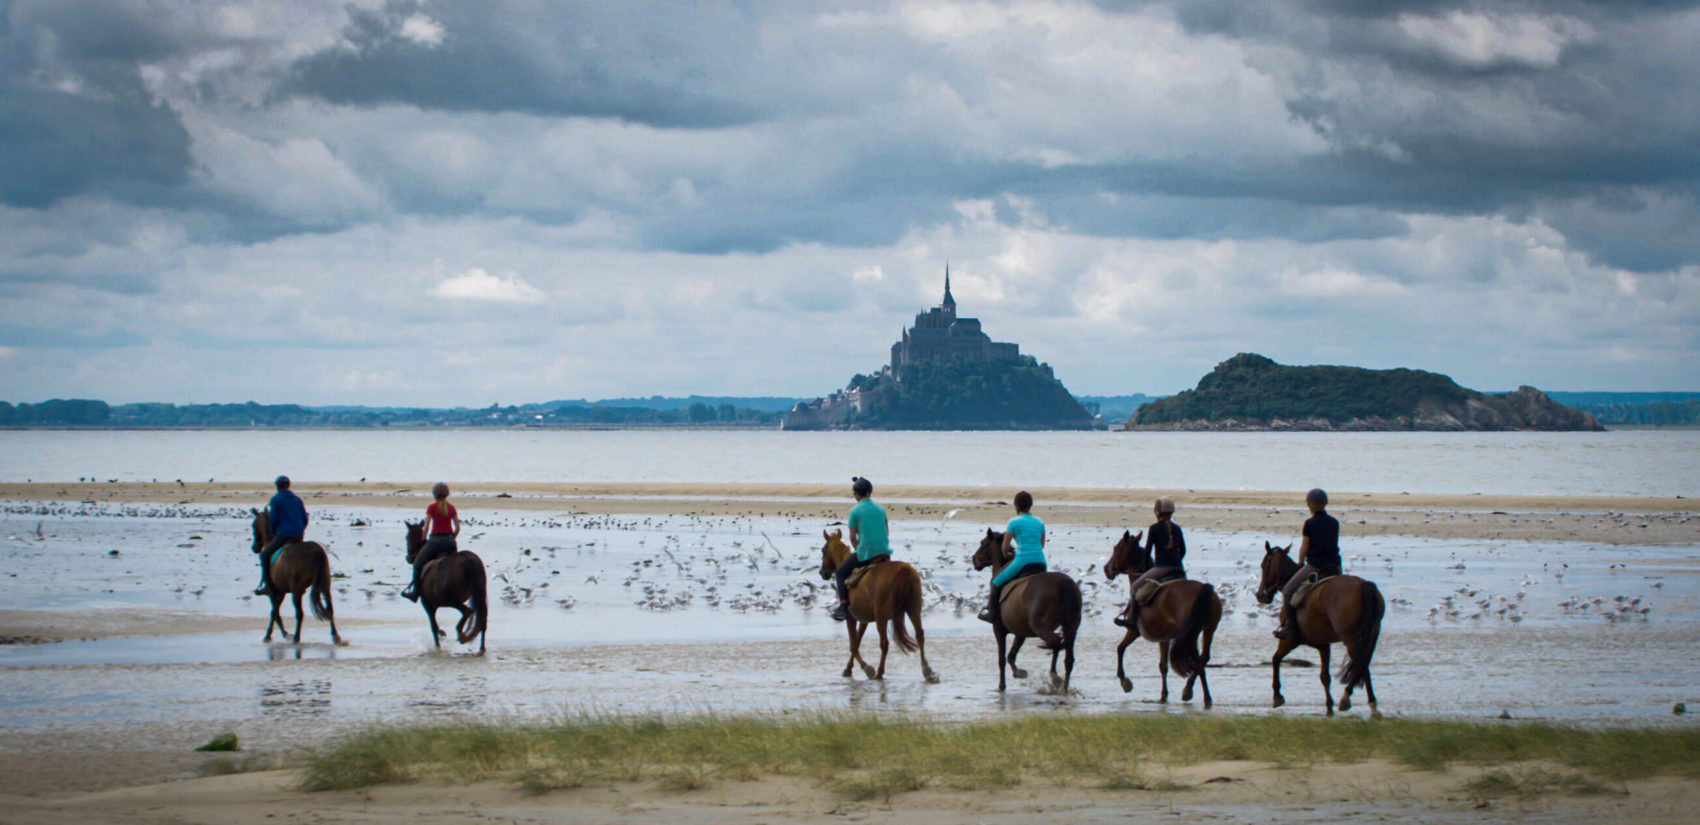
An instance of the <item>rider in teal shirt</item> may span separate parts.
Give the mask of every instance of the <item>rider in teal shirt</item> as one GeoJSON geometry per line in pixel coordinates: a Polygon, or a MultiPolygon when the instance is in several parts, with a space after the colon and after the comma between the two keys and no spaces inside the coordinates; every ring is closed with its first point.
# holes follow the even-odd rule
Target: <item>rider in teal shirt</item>
{"type": "Polygon", "coordinates": [[[848,619],[848,589],[845,583],[847,578],[856,568],[867,564],[879,556],[890,556],[887,515],[884,509],[872,500],[872,484],[866,478],[854,477],[852,490],[857,503],[850,511],[847,520],[848,534],[855,552],[835,571],[834,582],[839,602],[830,615],[839,622],[848,619]]]}
{"type": "Polygon", "coordinates": [[[993,577],[989,605],[978,615],[981,620],[994,623],[994,615],[1002,587],[1018,577],[1047,571],[1047,565],[1043,551],[1046,540],[1046,531],[1043,522],[1029,513],[1033,502],[1030,493],[1023,491],[1015,495],[1014,504],[1018,514],[1006,526],[1003,549],[1007,553],[1013,543],[1015,550],[1012,560],[993,577]]]}

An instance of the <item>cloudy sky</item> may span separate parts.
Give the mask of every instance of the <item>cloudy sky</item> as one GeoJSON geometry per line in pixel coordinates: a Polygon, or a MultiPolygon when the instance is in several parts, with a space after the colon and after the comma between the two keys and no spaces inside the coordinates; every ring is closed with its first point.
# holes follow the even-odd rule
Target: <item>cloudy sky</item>
{"type": "Polygon", "coordinates": [[[1173,0],[1169,2],[705,2],[0,0],[0,398],[470,405],[640,394],[819,395],[879,366],[911,315],[937,302],[947,259],[961,311],[1050,364],[1076,394],[1173,393],[1238,351],[1257,351],[1283,362],[1431,368],[1478,389],[1700,390],[1700,3],[1173,0]]]}

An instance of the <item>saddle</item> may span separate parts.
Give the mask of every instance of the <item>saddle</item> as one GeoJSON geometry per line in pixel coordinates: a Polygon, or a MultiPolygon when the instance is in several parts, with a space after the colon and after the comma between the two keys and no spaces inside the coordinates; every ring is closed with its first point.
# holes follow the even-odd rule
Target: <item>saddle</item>
{"type": "Polygon", "coordinates": [[[1024,592],[1026,588],[1036,574],[1029,574],[1017,578],[1002,587],[999,596],[999,608],[1016,594],[1024,592]]]}
{"type": "Polygon", "coordinates": [[[1186,579],[1184,571],[1173,571],[1155,579],[1143,581],[1135,590],[1133,597],[1136,603],[1142,607],[1146,605],[1163,589],[1174,582],[1186,579]]]}
{"type": "Polygon", "coordinates": [[[1292,605],[1295,609],[1303,606],[1308,595],[1322,584],[1342,574],[1330,571],[1327,575],[1313,577],[1304,582],[1294,593],[1292,605]]]}
{"type": "Polygon", "coordinates": [[[875,566],[890,560],[890,555],[882,554],[871,559],[865,564],[856,568],[845,580],[847,590],[853,589],[866,574],[875,566]]]}

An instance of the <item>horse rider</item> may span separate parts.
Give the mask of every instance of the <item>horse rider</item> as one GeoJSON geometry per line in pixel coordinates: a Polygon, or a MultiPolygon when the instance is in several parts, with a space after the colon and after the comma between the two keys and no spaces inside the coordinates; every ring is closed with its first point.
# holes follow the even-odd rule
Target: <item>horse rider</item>
{"type": "Polygon", "coordinates": [[[1014,505],[1017,515],[1007,523],[1001,553],[1009,554],[1013,543],[1015,551],[1010,562],[993,577],[987,607],[979,613],[978,618],[995,624],[995,614],[1003,586],[1020,577],[1046,572],[1047,564],[1043,551],[1046,541],[1046,529],[1042,521],[1030,513],[1033,502],[1031,494],[1021,490],[1014,498],[1014,505]]]}
{"type": "Polygon", "coordinates": [[[270,561],[275,552],[288,545],[302,541],[309,519],[304,503],[291,489],[291,480],[285,475],[279,475],[274,482],[276,492],[269,502],[267,509],[268,526],[273,536],[258,552],[262,574],[261,583],[254,591],[255,596],[268,595],[272,588],[269,573],[270,561]]]}
{"type": "Polygon", "coordinates": [[[1318,488],[1308,491],[1305,502],[1311,514],[1302,527],[1302,540],[1297,559],[1299,568],[1282,589],[1283,603],[1280,615],[1280,626],[1273,632],[1276,637],[1283,640],[1293,639],[1297,633],[1295,615],[1291,603],[1295,591],[1310,577],[1324,578],[1342,574],[1342,564],[1339,542],[1339,522],[1325,511],[1329,498],[1324,490],[1318,488]]]}
{"type": "MultiPolygon", "coordinates": [[[[1183,561],[1186,551],[1183,530],[1172,521],[1176,503],[1171,498],[1161,497],[1154,502],[1154,511],[1157,521],[1147,529],[1145,551],[1153,556],[1153,566],[1132,582],[1132,593],[1137,593],[1140,585],[1147,581],[1159,581],[1170,576],[1185,577],[1183,561]]],[[[1137,607],[1134,599],[1130,599],[1127,609],[1112,620],[1115,625],[1126,627],[1131,626],[1137,607]]]]}
{"type": "Polygon", "coordinates": [[[418,590],[421,574],[426,564],[433,560],[451,555],[458,551],[457,539],[461,526],[457,510],[448,500],[450,489],[446,483],[438,482],[432,487],[434,502],[426,507],[427,537],[425,543],[415,558],[411,583],[400,595],[414,602],[419,599],[418,590]]]}
{"type": "Polygon", "coordinates": [[[870,481],[860,476],[853,478],[852,492],[857,503],[850,510],[847,519],[850,544],[855,550],[834,573],[834,584],[840,601],[830,614],[835,621],[845,621],[849,615],[847,577],[857,568],[867,564],[882,556],[890,557],[887,511],[871,499],[873,487],[870,481]]]}

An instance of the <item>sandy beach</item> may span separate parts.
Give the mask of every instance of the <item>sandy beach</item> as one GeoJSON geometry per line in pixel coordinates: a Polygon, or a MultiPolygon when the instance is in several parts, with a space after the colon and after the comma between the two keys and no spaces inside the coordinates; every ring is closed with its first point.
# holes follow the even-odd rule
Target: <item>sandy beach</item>
{"type": "MultiPolygon", "coordinates": [[[[1668,544],[1700,540],[1700,500],[1689,498],[1402,494],[1368,494],[1332,490],[1330,509],[1352,535],[1583,542],[1602,544],[1668,544]]],[[[829,521],[842,519],[848,506],[847,485],[684,483],[660,484],[513,484],[469,483],[456,485],[456,498],[476,507],[570,514],[768,515],[829,521]]],[[[1150,503],[1159,496],[1174,497],[1180,509],[1175,520],[1188,527],[1294,536],[1304,518],[1303,491],[1237,491],[1036,487],[1030,490],[1049,523],[1141,529],[1151,521],[1150,503]]],[[[10,483],[0,484],[0,500],[242,506],[263,504],[272,493],[270,485],[247,483],[10,483]]],[[[875,494],[895,519],[937,520],[954,511],[960,520],[1000,522],[1008,518],[1010,489],[881,485],[875,494]]],[[[310,504],[341,507],[394,507],[429,501],[430,481],[316,484],[304,479],[295,488],[310,504]]]]}
{"type": "MultiPolygon", "coordinates": [[[[679,792],[645,782],[528,794],[507,783],[380,787],[365,791],[308,793],[296,789],[288,765],[294,748],[325,742],[342,722],[307,715],[247,724],[238,760],[192,752],[207,729],[134,720],[81,726],[70,735],[39,731],[18,732],[0,751],[0,800],[7,822],[261,822],[297,818],[322,822],[505,821],[566,822],[814,822],[829,817],[907,822],[1025,822],[1042,815],[1076,823],[1176,813],[1223,820],[1350,821],[1372,815],[1413,822],[1585,821],[1686,822],[1700,796],[1700,782],[1671,778],[1635,780],[1597,795],[1482,800],[1461,789],[1478,768],[1433,772],[1380,763],[1285,767],[1246,762],[1148,766],[1159,786],[1119,790],[1073,785],[1064,777],[1029,778],[1015,787],[989,793],[927,788],[885,800],[853,801],[812,783],[775,776],[752,781],[716,780],[703,789],[679,792]],[[250,772],[215,777],[231,763],[250,772]]],[[[1598,547],[1683,545],[1700,541],[1700,506],[1685,498],[1356,494],[1337,491],[1332,508],[1353,537],[1406,537],[1425,540],[1586,544],[1598,547]]],[[[455,493],[463,513],[493,510],[551,518],[672,516],[784,519],[815,530],[842,518],[848,500],[839,486],[780,484],[464,484],[455,493]]],[[[1302,491],[1121,490],[1040,488],[1032,490],[1049,522],[1062,528],[1143,529],[1153,497],[1171,494],[1180,504],[1179,522],[1195,531],[1292,541],[1303,518],[1302,491]]],[[[500,648],[484,666],[502,669],[505,662],[563,660],[558,669],[537,675],[539,692],[561,673],[602,674],[610,695],[639,688],[650,675],[682,679],[688,687],[706,674],[742,669],[760,672],[801,665],[802,678],[837,682],[841,642],[784,642],[763,658],[732,644],[667,649],[640,645],[575,652],[500,648]]],[[[140,605],[116,610],[0,610],[0,636],[13,643],[255,632],[255,614],[140,605]]],[[[270,485],[226,483],[10,484],[0,485],[0,499],[70,512],[80,507],[134,508],[147,519],[186,509],[247,507],[265,501],[270,485]]],[[[913,524],[997,524],[1007,517],[1010,490],[890,485],[878,492],[895,520],[913,524]]],[[[408,510],[426,499],[425,482],[381,482],[317,485],[302,479],[296,486],[317,514],[408,510]]],[[[942,637],[928,646],[960,685],[979,670],[981,639],[942,637]]],[[[173,672],[121,667],[81,671],[39,670],[44,679],[171,679],[173,672]]],[[[414,679],[432,664],[404,658],[363,665],[377,684],[414,679]]],[[[301,681],[348,684],[350,664],[327,660],[291,664],[301,681]]],[[[1253,629],[1241,649],[1228,639],[1217,660],[1231,667],[1253,667],[1267,632],[1253,629]]],[[[913,657],[895,659],[893,697],[915,690],[913,657]]],[[[1314,670],[1294,670],[1287,695],[1311,706],[1314,670]]],[[[1143,642],[1128,658],[1147,691],[1153,655],[1143,642]]],[[[1098,672],[1114,637],[1100,632],[1086,658],[1098,672]]],[[[356,614],[341,620],[346,628],[381,628],[395,620],[356,614]]],[[[1680,650],[1687,632],[1673,628],[1659,635],[1661,649],[1680,650]]],[[[258,664],[233,666],[230,679],[265,679],[258,664]]],[[[1416,644],[1390,636],[1389,657],[1416,644]]],[[[1254,688],[1245,701],[1266,703],[1266,688],[1254,688]]],[[[34,521],[20,516],[10,529],[23,533],[34,521]]],[[[1679,558],[1661,564],[1700,566],[1700,560],[1679,558]]],[[[308,620],[315,645],[323,626],[308,620]]],[[[471,704],[472,714],[494,712],[484,704],[471,704]]],[[[1215,712],[1236,713],[1230,701],[1215,712]]]]}

